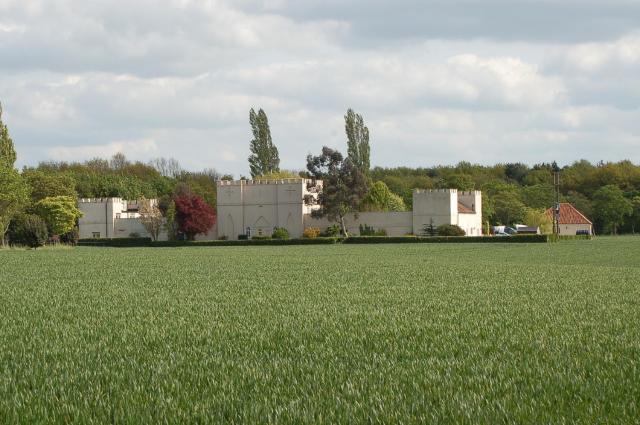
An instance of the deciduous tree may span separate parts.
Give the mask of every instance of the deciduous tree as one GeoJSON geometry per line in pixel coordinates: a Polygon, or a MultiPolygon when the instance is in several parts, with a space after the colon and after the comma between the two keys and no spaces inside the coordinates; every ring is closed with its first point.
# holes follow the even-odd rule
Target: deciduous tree
{"type": "Polygon", "coordinates": [[[278,150],[273,143],[267,116],[265,112],[261,109],[256,113],[252,108],[249,115],[250,124],[253,134],[253,138],[250,143],[250,148],[251,154],[248,159],[252,178],[258,176],[279,171],[279,164],[280,162],[278,150]]]}
{"type": "Polygon", "coordinates": [[[2,105],[0,102],[0,168],[13,168],[16,160],[16,154],[12,139],[9,135],[8,128],[4,123],[2,119],[2,114],[3,112],[2,105]]]}
{"type": "Polygon", "coordinates": [[[215,225],[216,215],[215,210],[205,202],[200,196],[190,195],[192,196],[185,195],[174,198],[176,214],[176,221],[178,224],[178,228],[189,240],[193,240],[197,234],[205,234],[215,225]]]}
{"type": "Polygon", "coordinates": [[[633,212],[633,207],[631,202],[625,198],[621,189],[614,185],[606,185],[597,190],[593,197],[595,218],[600,221],[606,231],[616,235],[618,227],[623,223],[625,216],[630,216],[633,212]]]}
{"type": "Polygon", "coordinates": [[[391,192],[385,183],[381,181],[376,181],[370,188],[362,203],[361,208],[362,211],[377,211],[381,212],[392,211],[405,211],[406,209],[404,202],[401,197],[391,192]]]}
{"type": "Polygon", "coordinates": [[[313,178],[323,180],[323,189],[318,198],[320,209],[312,211],[312,215],[316,217],[327,217],[340,223],[344,235],[348,237],[348,234],[344,219],[347,214],[352,213],[357,214],[360,205],[367,192],[367,179],[359,168],[348,158],[344,159],[341,153],[327,147],[323,147],[322,154],[316,157],[309,155],[307,159],[307,169],[313,178]]]}
{"type": "Polygon", "coordinates": [[[52,235],[62,235],[73,230],[77,221],[82,215],[81,211],[77,207],[77,202],[75,198],[70,196],[56,196],[42,199],[35,204],[34,210],[46,223],[52,235]]]}
{"type": "Polygon", "coordinates": [[[147,199],[143,197],[139,201],[139,211],[141,222],[151,237],[154,241],[158,240],[159,234],[163,227],[165,221],[156,201],[147,199]]]}
{"type": "Polygon", "coordinates": [[[28,204],[29,198],[29,189],[21,176],[16,170],[11,167],[0,166],[0,239],[4,247],[5,243],[5,235],[13,217],[21,211],[28,204]]]}
{"type": "Polygon", "coordinates": [[[370,167],[370,156],[369,129],[364,125],[364,121],[361,115],[356,113],[352,109],[348,109],[345,119],[345,129],[347,137],[348,149],[348,157],[353,164],[367,177],[370,167]]]}

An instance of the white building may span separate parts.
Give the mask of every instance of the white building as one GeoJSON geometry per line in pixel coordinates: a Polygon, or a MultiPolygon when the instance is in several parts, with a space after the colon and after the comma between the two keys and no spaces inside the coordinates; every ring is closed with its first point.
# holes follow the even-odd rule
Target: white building
{"type": "Polygon", "coordinates": [[[78,208],[83,214],[79,221],[79,236],[81,239],[92,238],[117,238],[130,237],[131,234],[138,234],[142,236],[148,235],[140,220],[139,206],[137,201],[127,201],[120,198],[92,198],[78,200],[78,208]]]}
{"type": "MultiPolygon", "coordinates": [[[[301,237],[305,228],[314,227],[324,230],[333,223],[326,218],[317,219],[311,216],[311,211],[318,207],[316,203],[318,193],[322,190],[322,182],[299,179],[263,181],[220,181],[217,188],[218,236],[236,240],[240,234],[270,235],[276,227],[286,228],[292,238],[301,237]]],[[[364,212],[346,217],[345,221],[348,231],[352,234],[358,234],[360,224],[367,225],[377,230],[384,229],[389,236],[400,236],[408,234],[422,234],[425,226],[431,223],[436,227],[443,224],[454,224],[460,226],[468,236],[482,236],[482,197],[480,191],[462,192],[455,189],[442,189],[438,190],[413,190],[413,211],[401,212],[364,212]]]]}
{"type": "MultiPolygon", "coordinates": [[[[314,227],[323,230],[335,223],[325,218],[313,218],[311,212],[319,207],[316,202],[322,189],[322,182],[302,179],[282,179],[265,181],[217,181],[217,223],[207,235],[199,235],[196,239],[205,240],[224,238],[231,240],[238,239],[239,235],[270,236],[275,228],[286,228],[291,238],[301,238],[305,228],[314,227]]],[[[482,196],[480,191],[462,192],[455,189],[423,190],[416,189],[413,193],[413,211],[399,212],[362,212],[356,215],[350,214],[344,219],[349,233],[358,235],[360,224],[379,230],[384,229],[389,236],[418,235],[423,233],[425,226],[432,224],[436,227],[443,224],[454,224],[460,226],[468,236],[482,236],[482,196]]],[[[116,198],[81,199],[78,205],[83,214],[79,222],[80,238],[122,238],[137,234],[144,237],[149,235],[140,221],[138,202],[116,198]]],[[[158,239],[165,240],[168,235],[163,231],[158,239]]]]}
{"type": "MultiPolygon", "coordinates": [[[[559,220],[559,225],[560,235],[574,235],[585,232],[590,235],[593,235],[593,223],[588,219],[570,203],[560,203],[559,220]]],[[[546,212],[547,215],[552,221],[554,216],[554,212],[553,208],[549,208],[546,212]]]]}
{"type": "Polygon", "coordinates": [[[304,217],[310,214],[313,209],[318,208],[316,204],[318,195],[322,188],[322,183],[304,179],[283,179],[281,180],[261,180],[217,181],[217,207],[218,237],[224,237],[231,240],[237,239],[239,235],[249,234],[253,236],[267,236],[272,234],[275,228],[286,228],[292,238],[302,238],[304,227],[304,217]]]}

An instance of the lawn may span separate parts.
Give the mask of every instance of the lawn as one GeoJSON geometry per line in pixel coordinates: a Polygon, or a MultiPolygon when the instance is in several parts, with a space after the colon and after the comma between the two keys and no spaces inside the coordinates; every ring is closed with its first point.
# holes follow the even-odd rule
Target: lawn
{"type": "Polygon", "coordinates": [[[542,244],[437,244],[187,248],[79,248],[71,250],[0,251],[0,423],[66,422],[101,423],[258,423],[637,423],[640,413],[640,236],[542,244]]]}

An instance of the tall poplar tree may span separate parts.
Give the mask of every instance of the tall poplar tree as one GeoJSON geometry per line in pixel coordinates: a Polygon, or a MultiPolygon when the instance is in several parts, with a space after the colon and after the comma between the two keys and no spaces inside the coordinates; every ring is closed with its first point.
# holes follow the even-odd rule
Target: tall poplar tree
{"type": "Polygon", "coordinates": [[[16,153],[14,147],[13,142],[9,135],[7,126],[3,123],[2,116],[3,110],[0,102],[0,167],[13,168],[16,160],[16,153]]]}
{"type": "Polygon", "coordinates": [[[364,121],[361,115],[356,113],[352,109],[348,109],[345,119],[345,129],[348,141],[348,157],[355,166],[367,177],[370,167],[370,155],[369,132],[368,128],[364,125],[364,121]]]}
{"type": "Polygon", "coordinates": [[[16,159],[16,154],[12,140],[9,135],[7,127],[2,120],[2,108],[0,104],[0,241],[4,247],[5,241],[5,235],[11,221],[22,209],[29,199],[29,188],[22,177],[14,167],[16,159]]]}
{"type": "Polygon", "coordinates": [[[257,112],[252,108],[249,115],[249,119],[253,135],[253,138],[250,143],[250,148],[251,154],[248,159],[252,178],[279,171],[279,164],[280,162],[278,150],[272,141],[269,125],[266,113],[261,109],[257,112]]]}

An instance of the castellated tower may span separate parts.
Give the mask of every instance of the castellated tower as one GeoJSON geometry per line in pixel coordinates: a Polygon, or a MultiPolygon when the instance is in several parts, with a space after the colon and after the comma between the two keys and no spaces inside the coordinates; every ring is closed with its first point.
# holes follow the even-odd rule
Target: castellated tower
{"type": "Polygon", "coordinates": [[[430,190],[416,189],[413,193],[413,233],[419,235],[423,233],[423,229],[432,222],[435,227],[445,224],[457,225],[463,229],[467,236],[480,236],[482,232],[482,200],[480,191],[463,192],[456,189],[436,189],[430,190]]]}
{"type": "Polygon", "coordinates": [[[431,220],[436,227],[443,224],[457,224],[457,189],[441,189],[425,190],[417,189],[413,191],[413,233],[417,235],[421,234],[425,226],[430,224],[431,220]]]}

